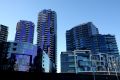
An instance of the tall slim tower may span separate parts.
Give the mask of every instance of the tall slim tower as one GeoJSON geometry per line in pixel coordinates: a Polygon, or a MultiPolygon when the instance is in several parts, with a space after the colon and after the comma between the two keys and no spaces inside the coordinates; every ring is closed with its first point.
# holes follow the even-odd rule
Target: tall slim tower
{"type": "Polygon", "coordinates": [[[57,48],[57,17],[56,12],[49,9],[50,10],[43,10],[39,13],[38,17],[37,30],[37,43],[38,47],[39,47],[47,53],[48,53],[49,56],[51,60],[55,65],[55,69],[56,68],[57,52],[56,54],[57,48]]]}
{"type": "Polygon", "coordinates": [[[33,43],[34,31],[34,26],[35,26],[33,22],[29,21],[21,20],[17,23],[16,32],[15,41],[22,42],[26,42],[33,43]]]}
{"type": "Polygon", "coordinates": [[[8,32],[8,27],[3,25],[0,25],[0,42],[7,42],[8,32]]]}

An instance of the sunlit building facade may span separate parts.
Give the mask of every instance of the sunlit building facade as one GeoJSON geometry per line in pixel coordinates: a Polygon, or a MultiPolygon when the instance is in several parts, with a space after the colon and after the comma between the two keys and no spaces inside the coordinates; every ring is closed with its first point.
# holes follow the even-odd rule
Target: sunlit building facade
{"type": "Polygon", "coordinates": [[[34,72],[47,73],[53,73],[53,69],[55,69],[54,63],[53,63],[49,57],[49,55],[44,51],[40,48],[37,48],[37,57],[36,55],[34,59],[33,70],[34,72]]]}

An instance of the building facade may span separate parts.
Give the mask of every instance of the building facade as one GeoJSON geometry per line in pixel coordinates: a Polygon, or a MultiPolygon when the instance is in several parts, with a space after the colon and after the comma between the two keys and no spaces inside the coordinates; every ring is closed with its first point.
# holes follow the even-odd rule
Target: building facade
{"type": "Polygon", "coordinates": [[[17,42],[7,42],[11,45],[9,45],[8,53],[7,57],[10,58],[11,56],[11,54],[22,54],[31,55],[32,57],[32,64],[35,57],[37,54],[37,46],[32,44],[33,43],[23,42],[19,42],[15,41],[17,42]]]}
{"type": "MultiPolygon", "coordinates": [[[[37,31],[37,46],[39,47],[47,53],[48,53],[49,56],[52,62],[56,64],[56,62],[57,58],[56,60],[57,54],[57,19],[56,12],[49,9],[50,10],[44,10],[40,12],[38,16],[37,31]]],[[[55,68],[53,72],[56,72],[56,70],[55,68]]]]}
{"type": "Polygon", "coordinates": [[[66,45],[67,51],[73,51],[77,49],[89,49],[90,50],[91,49],[90,46],[91,48],[90,43],[90,37],[93,35],[95,35],[99,33],[98,28],[95,27],[95,24],[94,26],[92,22],[87,22],[89,23],[86,23],[76,26],[75,27],[71,29],[66,31],[66,45]]]}
{"type": "Polygon", "coordinates": [[[48,55],[49,54],[46,54],[43,50],[42,61],[42,67],[44,70],[44,72],[49,73],[50,71],[50,59],[48,55]]]}
{"type": "Polygon", "coordinates": [[[7,57],[8,53],[9,45],[7,42],[0,42],[0,71],[8,70],[9,65],[8,67],[8,61],[7,57]]]}
{"type": "Polygon", "coordinates": [[[66,31],[66,45],[67,51],[73,51],[77,49],[80,50],[92,50],[90,51],[94,54],[101,52],[102,53],[113,54],[118,55],[119,53],[115,37],[114,35],[110,35],[110,34],[105,35],[99,34],[98,28],[95,27],[92,22],[87,22],[89,23],[82,24],[75,27],[71,29],[66,31]]]}
{"type": "Polygon", "coordinates": [[[33,22],[24,20],[20,20],[17,24],[16,30],[15,41],[22,42],[26,42],[33,43],[34,33],[34,28],[35,26],[33,22]]]}
{"type": "Polygon", "coordinates": [[[0,42],[7,42],[8,32],[8,27],[4,25],[0,25],[0,42]]]}
{"type": "Polygon", "coordinates": [[[33,70],[31,71],[35,72],[46,73],[53,73],[53,69],[56,68],[52,65],[54,64],[50,59],[48,54],[46,52],[45,54],[45,50],[44,52],[41,48],[37,48],[37,54],[34,59],[33,70]]]}
{"type": "Polygon", "coordinates": [[[83,72],[87,71],[91,71],[91,67],[90,58],[91,51],[89,50],[75,50],[73,51],[61,52],[61,73],[77,73],[82,72],[85,71],[83,72]]]}
{"type": "Polygon", "coordinates": [[[114,35],[109,35],[111,34],[106,35],[96,34],[98,35],[93,35],[91,38],[91,48],[92,46],[91,50],[94,52],[98,52],[110,54],[118,55],[119,53],[116,40],[114,35]]]}
{"type": "Polygon", "coordinates": [[[2,63],[1,65],[3,65],[1,66],[5,68],[0,68],[4,70],[21,71],[25,71],[29,72],[29,68],[30,70],[32,63],[33,65],[33,61],[37,53],[37,46],[33,45],[32,43],[22,42],[3,42],[0,44],[1,48],[0,46],[1,57],[0,59],[2,63]]]}
{"type": "Polygon", "coordinates": [[[106,74],[111,74],[120,73],[120,64],[119,62],[120,56],[114,55],[103,53],[92,54],[90,50],[75,50],[73,51],[61,52],[61,73],[82,73],[82,72],[86,73],[90,72],[89,73],[91,72],[92,73],[94,72],[100,74],[100,72],[102,72],[106,74]]]}

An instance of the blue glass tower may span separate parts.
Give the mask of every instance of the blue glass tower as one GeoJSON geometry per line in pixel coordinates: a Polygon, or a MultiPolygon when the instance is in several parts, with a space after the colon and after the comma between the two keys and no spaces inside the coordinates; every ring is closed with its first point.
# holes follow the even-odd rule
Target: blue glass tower
{"type": "MultiPolygon", "coordinates": [[[[37,46],[39,47],[47,53],[48,53],[49,56],[51,61],[56,64],[57,50],[57,17],[56,12],[49,9],[50,10],[43,10],[39,13],[38,17],[37,30],[37,46]]],[[[55,72],[57,71],[52,71],[55,72]]]]}
{"type": "Polygon", "coordinates": [[[17,23],[16,32],[15,41],[22,42],[26,42],[33,43],[34,31],[34,26],[35,26],[33,22],[29,21],[21,20],[17,23]]]}

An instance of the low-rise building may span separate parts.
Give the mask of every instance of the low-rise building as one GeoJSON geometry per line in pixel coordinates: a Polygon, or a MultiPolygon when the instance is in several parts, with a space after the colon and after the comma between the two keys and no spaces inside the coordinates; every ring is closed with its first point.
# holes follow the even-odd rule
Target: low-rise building
{"type": "MultiPolygon", "coordinates": [[[[37,52],[35,51],[37,51],[36,46],[36,45],[31,44],[33,43],[21,42],[1,42],[0,45],[0,52],[2,53],[0,53],[2,56],[0,59],[2,62],[1,66],[4,67],[4,65],[8,65],[7,66],[8,69],[9,67],[9,69],[15,71],[13,70],[18,71],[29,71],[29,70],[31,66],[32,63],[33,65],[33,61],[35,57],[37,52]],[[3,64],[4,61],[5,64],[3,64]]],[[[6,67],[1,69],[8,70],[4,68],[6,68],[6,67]]]]}
{"type": "Polygon", "coordinates": [[[115,73],[115,72],[120,73],[120,56],[116,55],[111,55],[106,53],[102,53],[92,54],[90,50],[75,50],[73,51],[61,52],[61,73],[74,73],[89,72],[97,72],[95,73],[105,72],[110,74],[115,73]]]}

